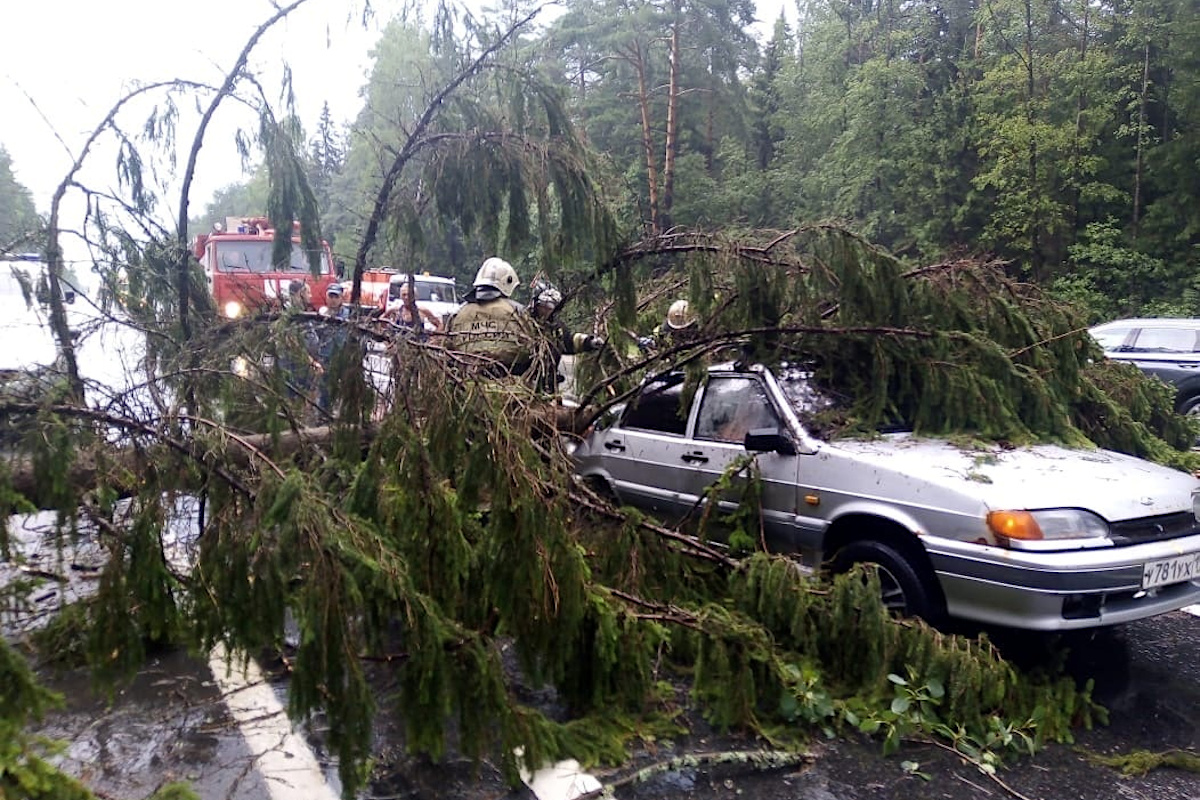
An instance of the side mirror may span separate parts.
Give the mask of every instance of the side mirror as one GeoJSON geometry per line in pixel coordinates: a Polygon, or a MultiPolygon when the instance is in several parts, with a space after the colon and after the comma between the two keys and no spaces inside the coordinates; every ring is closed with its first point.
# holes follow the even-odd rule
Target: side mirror
{"type": "Polygon", "coordinates": [[[793,443],[783,429],[761,428],[748,431],[744,438],[744,447],[747,451],[756,453],[773,452],[788,455],[795,455],[797,451],[793,443]]]}
{"type": "Polygon", "coordinates": [[[344,279],[345,275],[345,269],[346,265],[344,259],[338,259],[335,263],[335,268],[336,274],[339,279],[344,279]]]}

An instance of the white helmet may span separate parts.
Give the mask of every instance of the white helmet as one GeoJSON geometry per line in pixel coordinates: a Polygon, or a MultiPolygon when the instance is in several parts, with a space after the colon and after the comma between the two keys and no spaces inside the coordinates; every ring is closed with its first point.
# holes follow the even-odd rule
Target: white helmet
{"type": "Polygon", "coordinates": [[[562,301],[563,297],[560,291],[551,285],[541,280],[535,280],[530,289],[534,304],[547,306],[553,309],[557,307],[562,301]]]}
{"type": "Polygon", "coordinates": [[[669,308],[666,320],[667,324],[670,328],[678,330],[688,327],[694,323],[695,319],[690,312],[689,304],[687,300],[676,300],[669,308]]]}
{"type": "Polygon", "coordinates": [[[476,275],[473,286],[478,287],[484,286],[496,288],[506,297],[510,297],[515,289],[519,284],[519,278],[514,268],[506,261],[497,257],[490,257],[483,262],[476,275]]]}

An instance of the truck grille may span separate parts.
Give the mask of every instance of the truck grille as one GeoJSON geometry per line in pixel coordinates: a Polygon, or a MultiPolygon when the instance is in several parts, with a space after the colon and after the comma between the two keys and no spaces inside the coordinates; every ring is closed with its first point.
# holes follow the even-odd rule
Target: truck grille
{"type": "Polygon", "coordinates": [[[1129,545],[1148,542],[1172,539],[1194,534],[1200,534],[1200,525],[1191,511],[1165,515],[1141,518],[1112,524],[1110,527],[1111,537],[1115,545],[1129,545]]]}

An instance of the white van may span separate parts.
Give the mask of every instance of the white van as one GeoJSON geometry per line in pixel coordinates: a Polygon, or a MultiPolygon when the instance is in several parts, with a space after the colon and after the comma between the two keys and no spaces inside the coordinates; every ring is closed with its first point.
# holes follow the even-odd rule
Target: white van
{"type": "MultiPolygon", "coordinates": [[[[443,329],[449,317],[458,310],[460,303],[455,282],[452,278],[423,274],[413,276],[416,303],[419,308],[427,308],[442,322],[443,329]]],[[[402,273],[398,273],[390,277],[387,306],[390,309],[399,302],[401,287],[409,281],[409,275],[402,273]]]]}

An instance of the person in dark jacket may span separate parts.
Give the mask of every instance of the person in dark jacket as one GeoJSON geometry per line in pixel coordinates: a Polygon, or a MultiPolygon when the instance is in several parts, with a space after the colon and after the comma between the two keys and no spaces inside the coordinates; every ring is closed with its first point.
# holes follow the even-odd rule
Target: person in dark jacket
{"type": "Polygon", "coordinates": [[[554,315],[562,300],[562,294],[555,287],[540,281],[535,281],[531,288],[532,300],[532,315],[548,345],[547,352],[547,363],[543,372],[545,389],[552,392],[565,379],[559,368],[561,356],[601,351],[606,343],[602,337],[584,333],[572,333],[566,325],[554,315]]]}

